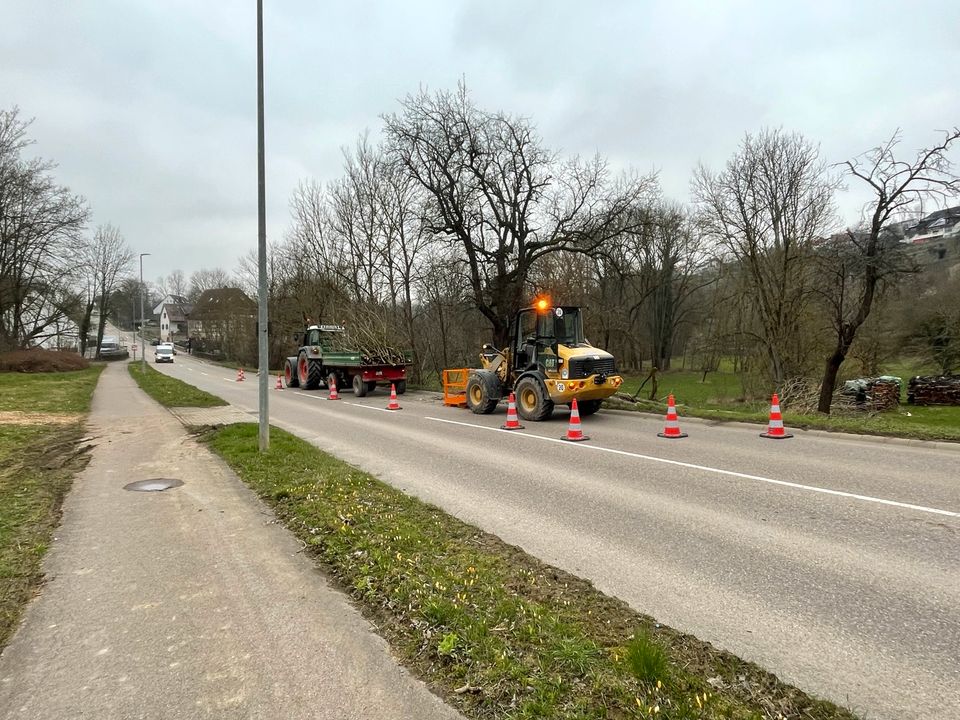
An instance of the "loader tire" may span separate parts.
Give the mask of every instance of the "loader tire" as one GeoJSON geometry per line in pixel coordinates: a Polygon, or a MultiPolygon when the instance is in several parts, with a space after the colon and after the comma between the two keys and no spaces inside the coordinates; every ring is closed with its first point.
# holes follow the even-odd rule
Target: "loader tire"
{"type": "Polygon", "coordinates": [[[305,353],[299,355],[297,373],[300,386],[306,390],[313,390],[318,388],[322,381],[322,368],[320,362],[316,361],[312,361],[307,358],[305,353]]]}
{"type": "Polygon", "coordinates": [[[596,399],[592,400],[586,400],[578,402],[578,410],[581,417],[589,416],[596,413],[601,408],[603,401],[602,399],[596,399]]]}
{"type": "Polygon", "coordinates": [[[550,398],[545,386],[537,377],[527,376],[522,378],[516,383],[515,392],[517,409],[520,416],[524,419],[530,421],[542,421],[550,417],[554,408],[554,403],[550,398]]]}
{"type": "Polygon", "coordinates": [[[400,380],[395,382],[395,388],[398,395],[403,395],[406,391],[406,380],[400,380]]]}
{"type": "Polygon", "coordinates": [[[496,409],[499,398],[492,387],[490,379],[484,375],[472,374],[468,379],[466,387],[466,397],[467,407],[475,414],[490,414],[496,409]]]}
{"type": "Polygon", "coordinates": [[[288,358],[285,364],[284,373],[284,380],[287,388],[295,388],[299,387],[299,380],[295,361],[288,358]]]}

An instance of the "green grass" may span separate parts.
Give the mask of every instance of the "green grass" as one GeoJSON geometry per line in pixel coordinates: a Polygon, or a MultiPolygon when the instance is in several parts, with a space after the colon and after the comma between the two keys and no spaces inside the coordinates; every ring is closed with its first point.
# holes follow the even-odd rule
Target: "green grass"
{"type": "Polygon", "coordinates": [[[279,518],[302,540],[324,568],[351,594],[404,662],[469,717],[482,718],[724,718],[751,720],[783,716],[822,720],[854,717],[846,711],[813,699],[753,665],[665,627],[595,590],[589,583],[543,564],[504,542],[400,492],[287,433],[272,428],[270,451],[258,453],[255,424],[231,425],[208,435],[210,444],[258,494],[274,507],[279,518]],[[706,679],[719,677],[723,689],[715,689],[706,679]]]}
{"type": "MultiPolygon", "coordinates": [[[[688,371],[670,371],[659,376],[657,402],[649,401],[649,383],[642,390],[634,407],[616,400],[608,401],[608,406],[663,414],[667,395],[674,394],[680,415],[717,420],[749,422],[764,424],[768,421],[770,394],[754,390],[752,395],[745,392],[739,374],[721,372],[709,373],[705,381],[701,381],[702,374],[688,371]]],[[[799,429],[814,429],[930,440],[960,441],[960,407],[946,406],[914,406],[905,404],[907,379],[911,376],[931,369],[902,361],[887,368],[884,372],[902,377],[904,382],[903,404],[898,408],[883,413],[841,414],[798,413],[790,411],[789,404],[784,405],[784,421],[788,426],[799,429]]],[[[632,396],[643,378],[627,376],[623,390],[632,396]]],[[[757,388],[764,384],[758,380],[752,380],[747,384],[757,388]]]]}
{"type": "Polygon", "coordinates": [[[83,413],[89,411],[92,393],[104,365],[95,365],[85,370],[70,372],[44,373],[0,373],[0,410],[7,411],[44,412],[55,413],[83,413]]]}
{"type": "Polygon", "coordinates": [[[207,407],[224,406],[229,403],[220,398],[155,370],[147,365],[142,373],[140,363],[129,363],[128,368],[129,372],[141,389],[165,407],[207,407]]]}
{"type": "Polygon", "coordinates": [[[83,433],[80,413],[88,410],[96,383],[103,365],[67,373],[0,373],[0,409],[27,413],[78,414],[77,422],[66,424],[0,424],[0,649],[4,646],[16,627],[23,609],[42,581],[41,562],[59,520],[61,504],[74,476],[86,463],[86,457],[78,446],[83,433]]]}

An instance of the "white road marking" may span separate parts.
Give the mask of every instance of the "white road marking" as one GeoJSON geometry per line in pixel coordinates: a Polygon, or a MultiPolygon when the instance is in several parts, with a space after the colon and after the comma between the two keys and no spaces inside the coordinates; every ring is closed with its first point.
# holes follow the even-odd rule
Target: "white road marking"
{"type": "Polygon", "coordinates": [[[842,491],[790,482],[706,466],[593,445],[568,443],[560,439],[528,434],[523,434],[491,427],[427,416],[425,419],[443,423],[509,434],[515,437],[558,443],[568,447],[575,447],[609,453],[698,470],[786,487],[848,498],[927,513],[960,518],[960,512],[945,510],[842,491]]]}
{"type": "Polygon", "coordinates": [[[352,402],[347,401],[343,401],[344,404],[378,411],[387,412],[396,412],[384,408],[380,408],[352,402]]]}
{"type": "Polygon", "coordinates": [[[299,391],[295,391],[294,395],[295,394],[317,400],[325,400],[329,399],[323,396],[312,394],[307,392],[299,391]]]}

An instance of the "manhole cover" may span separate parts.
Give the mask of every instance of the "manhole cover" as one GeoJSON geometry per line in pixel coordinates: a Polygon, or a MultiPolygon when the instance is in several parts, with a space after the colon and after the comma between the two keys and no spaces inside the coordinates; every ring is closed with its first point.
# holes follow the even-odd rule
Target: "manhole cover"
{"type": "Polygon", "coordinates": [[[157,492],[181,486],[184,484],[181,480],[166,478],[154,478],[133,482],[126,485],[122,488],[129,491],[148,492],[157,492]]]}

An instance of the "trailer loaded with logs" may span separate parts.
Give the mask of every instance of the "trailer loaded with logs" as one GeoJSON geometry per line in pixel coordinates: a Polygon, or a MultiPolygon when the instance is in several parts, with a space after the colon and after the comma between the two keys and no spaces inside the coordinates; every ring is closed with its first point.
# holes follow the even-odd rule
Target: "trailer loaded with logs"
{"type": "Polygon", "coordinates": [[[406,391],[407,367],[411,362],[411,353],[398,350],[383,342],[368,342],[352,346],[342,325],[311,325],[295,337],[299,348],[296,356],[288,357],[285,363],[284,374],[286,387],[307,389],[328,388],[334,383],[338,389],[352,387],[356,397],[364,397],[379,385],[387,386],[394,385],[398,394],[402,394],[406,391]]]}

